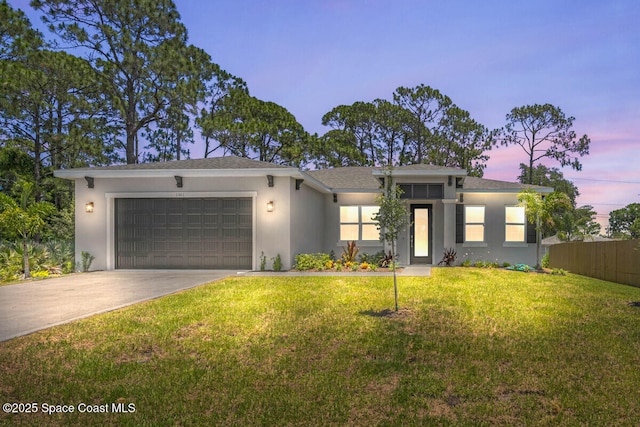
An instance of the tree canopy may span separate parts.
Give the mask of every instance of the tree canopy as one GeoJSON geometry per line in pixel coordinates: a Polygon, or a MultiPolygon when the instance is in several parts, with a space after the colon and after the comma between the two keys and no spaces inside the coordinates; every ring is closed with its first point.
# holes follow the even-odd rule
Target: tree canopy
{"type": "Polygon", "coordinates": [[[125,137],[121,145],[124,149],[127,163],[139,163],[138,133],[147,126],[158,121],[174,102],[188,102],[190,86],[198,85],[202,80],[203,62],[211,60],[206,53],[192,46],[187,46],[187,31],[179,21],[179,15],[172,0],[121,0],[109,2],[95,2],[91,0],[32,0],[31,5],[45,14],[44,20],[69,48],[80,48],[93,67],[111,103],[125,137]]]}
{"type": "Polygon", "coordinates": [[[393,94],[393,101],[378,99],[371,102],[356,102],[351,105],[341,105],[334,108],[323,116],[322,124],[331,128],[322,138],[325,143],[314,156],[316,165],[326,164],[336,166],[394,166],[421,163],[465,169],[472,176],[482,176],[489,157],[487,153],[496,143],[496,131],[492,132],[471,118],[470,113],[458,107],[446,96],[428,86],[420,85],[414,88],[399,87],[393,94]]]}
{"type": "Polygon", "coordinates": [[[640,203],[631,203],[623,208],[615,210],[610,213],[608,233],[611,237],[627,239],[636,239],[640,238],[640,203]]]}
{"type": "Polygon", "coordinates": [[[584,134],[579,140],[573,128],[574,117],[567,117],[560,108],[549,104],[540,105],[536,104],[513,108],[506,116],[507,123],[502,131],[501,144],[506,146],[511,145],[519,145],[528,156],[527,168],[529,174],[525,183],[532,184],[534,167],[540,160],[546,158],[558,161],[561,166],[569,166],[578,171],[583,167],[577,158],[589,153],[590,139],[584,134]]]}

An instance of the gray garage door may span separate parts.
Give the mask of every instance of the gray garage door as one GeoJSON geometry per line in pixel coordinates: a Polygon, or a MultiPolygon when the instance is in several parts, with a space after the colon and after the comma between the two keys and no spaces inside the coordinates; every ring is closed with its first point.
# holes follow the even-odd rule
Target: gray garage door
{"type": "Polygon", "coordinates": [[[123,269],[167,268],[172,269],[250,269],[252,265],[252,198],[177,198],[173,199],[115,199],[115,225],[116,268],[123,269]]]}

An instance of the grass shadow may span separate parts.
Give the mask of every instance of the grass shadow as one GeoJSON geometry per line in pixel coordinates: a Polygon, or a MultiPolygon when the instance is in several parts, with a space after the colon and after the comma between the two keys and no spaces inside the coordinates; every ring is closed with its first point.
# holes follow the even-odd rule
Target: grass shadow
{"type": "Polygon", "coordinates": [[[397,311],[390,309],[386,309],[378,311],[372,310],[368,310],[358,312],[361,315],[379,318],[391,318],[404,317],[410,314],[412,312],[408,309],[401,308],[397,311]]]}

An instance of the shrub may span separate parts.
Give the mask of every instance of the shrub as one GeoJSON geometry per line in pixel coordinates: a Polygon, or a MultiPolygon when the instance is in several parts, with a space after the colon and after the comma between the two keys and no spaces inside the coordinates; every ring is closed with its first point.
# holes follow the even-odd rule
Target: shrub
{"type": "Polygon", "coordinates": [[[465,267],[469,267],[473,264],[472,263],[470,259],[465,259],[461,264],[461,266],[465,267]]]}
{"type": "Polygon", "coordinates": [[[265,271],[266,269],[266,263],[267,261],[263,251],[261,251],[260,260],[260,271],[265,271]]]}
{"type": "Polygon", "coordinates": [[[331,259],[327,261],[324,266],[327,269],[333,269],[335,264],[333,260],[332,261],[331,259]]]}
{"type": "Polygon", "coordinates": [[[39,271],[33,272],[31,273],[31,277],[35,279],[40,279],[44,278],[49,277],[49,271],[47,270],[41,270],[43,271],[39,271]]]}
{"type": "Polygon", "coordinates": [[[81,264],[82,272],[88,272],[91,266],[92,262],[95,258],[95,257],[88,252],[82,250],[81,255],[81,260],[82,258],[81,264]]]}
{"type": "Polygon", "coordinates": [[[548,268],[549,266],[549,255],[547,252],[542,258],[541,262],[541,266],[544,268],[548,268]]]}
{"type": "Polygon", "coordinates": [[[282,269],[282,262],[280,254],[278,253],[274,259],[273,257],[273,270],[277,272],[281,271],[282,269]]]}
{"type": "Polygon", "coordinates": [[[385,255],[384,251],[379,251],[373,254],[365,253],[361,253],[358,258],[359,262],[362,263],[366,263],[370,265],[374,264],[378,264],[381,259],[385,257],[385,255]]]}
{"type": "Polygon", "coordinates": [[[565,276],[569,273],[565,270],[561,268],[553,268],[551,272],[552,275],[565,276]]]}
{"type": "Polygon", "coordinates": [[[15,249],[15,246],[11,244],[3,244],[0,248],[0,281],[8,281],[17,280],[23,271],[22,258],[15,249]]]}
{"type": "Polygon", "coordinates": [[[368,270],[370,266],[367,262],[363,262],[360,264],[360,268],[364,270],[368,270]]]}
{"type": "Polygon", "coordinates": [[[331,261],[330,255],[325,253],[316,253],[312,254],[300,254],[296,255],[295,259],[296,265],[296,269],[302,271],[314,269],[321,270],[323,269],[328,261],[331,261]]]}
{"type": "Polygon", "coordinates": [[[347,246],[345,249],[343,246],[343,250],[342,259],[346,262],[355,262],[359,250],[356,245],[356,241],[350,241],[352,242],[347,242],[347,246]]]}
{"type": "Polygon", "coordinates": [[[455,260],[457,255],[455,250],[452,248],[448,248],[450,249],[444,249],[443,253],[443,257],[441,261],[437,264],[440,265],[444,264],[449,267],[455,262],[455,260]]]}

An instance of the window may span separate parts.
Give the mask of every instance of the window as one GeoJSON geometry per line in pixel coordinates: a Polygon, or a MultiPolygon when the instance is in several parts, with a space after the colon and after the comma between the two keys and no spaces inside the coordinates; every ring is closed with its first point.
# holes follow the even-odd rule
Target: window
{"type": "Polygon", "coordinates": [[[520,206],[505,206],[505,242],[525,242],[526,235],[525,231],[525,208],[520,206]]]}
{"type": "Polygon", "coordinates": [[[376,223],[372,218],[379,210],[379,206],[340,206],[340,240],[346,241],[351,240],[360,240],[375,241],[379,240],[379,230],[377,230],[376,223]]]}
{"type": "Polygon", "coordinates": [[[465,206],[465,242],[484,242],[484,233],[485,211],[485,206],[465,206]]]}

